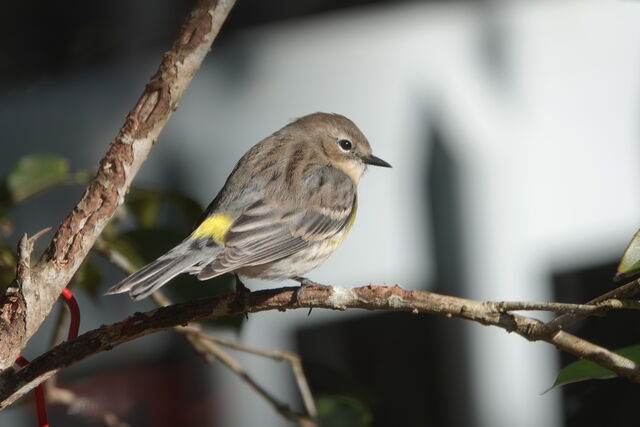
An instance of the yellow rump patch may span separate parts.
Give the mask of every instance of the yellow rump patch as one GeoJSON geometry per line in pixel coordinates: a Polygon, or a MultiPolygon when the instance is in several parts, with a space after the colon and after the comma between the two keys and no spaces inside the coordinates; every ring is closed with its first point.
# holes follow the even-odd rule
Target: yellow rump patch
{"type": "Polygon", "coordinates": [[[227,231],[233,222],[230,216],[223,214],[216,214],[205,219],[192,234],[191,238],[211,237],[214,242],[221,244],[224,242],[224,237],[227,231]]]}

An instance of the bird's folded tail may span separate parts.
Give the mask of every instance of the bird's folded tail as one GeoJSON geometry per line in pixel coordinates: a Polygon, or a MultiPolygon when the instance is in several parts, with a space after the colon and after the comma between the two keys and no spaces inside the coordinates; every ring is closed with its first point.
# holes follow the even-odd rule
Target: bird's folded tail
{"type": "Polygon", "coordinates": [[[220,247],[214,247],[194,244],[194,239],[187,239],[167,253],[121,281],[109,289],[104,295],[108,295],[128,292],[133,300],[140,300],[148,296],[164,285],[178,275],[184,272],[196,272],[199,270],[194,271],[194,267],[201,264],[205,264],[214,258],[216,254],[220,251],[220,247]]]}

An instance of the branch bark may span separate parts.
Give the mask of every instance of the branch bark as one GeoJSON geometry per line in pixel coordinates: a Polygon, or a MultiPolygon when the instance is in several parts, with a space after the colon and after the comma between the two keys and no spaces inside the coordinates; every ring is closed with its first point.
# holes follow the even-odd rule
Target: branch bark
{"type": "Polygon", "coordinates": [[[302,308],[321,308],[337,310],[356,309],[400,311],[416,314],[434,314],[460,318],[498,327],[518,334],[531,341],[547,341],[562,350],[591,361],[635,382],[640,382],[640,370],[636,363],[611,351],[582,339],[562,330],[549,329],[543,322],[517,314],[501,311],[495,304],[426,292],[405,290],[397,286],[378,286],[372,285],[355,288],[317,285],[308,287],[294,302],[294,292],[299,288],[289,287],[252,292],[247,294],[232,294],[181,303],[134,315],[122,321],[90,331],[71,341],[63,343],[34,360],[26,367],[19,370],[8,369],[0,374],[0,409],[4,409],[16,399],[62,369],[94,354],[108,350],[123,343],[151,333],[202,320],[245,313],[302,308]]]}
{"type": "MultiPolygon", "coordinates": [[[[117,208],[122,203],[132,181],[177,105],[183,93],[203,61],[235,0],[198,0],[170,50],[165,53],[158,70],[147,84],[140,98],[127,116],[126,121],[101,161],[99,169],[79,202],[60,226],[47,250],[37,264],[30,269],[27,280],[17,281],[18,289],[16,295],[2,299],[0,305],[0,370],[12,366],[18,354],[49,313],[60,293],[70,280],[117,208]]],[[[26,266],[29,271],[28,259],[26,266]]]]}

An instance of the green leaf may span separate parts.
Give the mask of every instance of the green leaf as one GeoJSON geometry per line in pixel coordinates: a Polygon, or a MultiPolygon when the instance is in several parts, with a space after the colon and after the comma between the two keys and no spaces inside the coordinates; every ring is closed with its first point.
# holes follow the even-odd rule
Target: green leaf
{"type": "Polygon", "coordinates": [[[95,297],[97,296],[103,279],[103,274],[96,264],[88,257],[81,265],[73,277],[72,281],[89,294],[90,296],[95,297]]]}
{"type": "Polygon", "coordinates": [[[340,395],[327,395],[319,398],[316,403],[321,426],[340,427],[366,427],[372,425],[373,418],[371,412],[364,403],[359,400],[352,397],[340,395]]]}
{"type": "MultiPolygon", "coordinates": [[[[614,372],[590,361],[586,360],[579,360],[564,367],[558,374],[554,384],[548,389],[550,390],[556,387],[571,383],[592,379],[606,379],[613,378],[617,376],[614,372]]],[[[628,347],[622,348],[615,350],[616,353],[637,363],[640,363],[640,344],[628,347]]]]}
{"type": "Polygon", "coordinates": [[[627,247],[623,255],[617,270],[615,280],[619,281],[637,274],[640,273],[640,229],[634,236],[627,247]]]}
{"type": "Polygon", "coordinates": [[[12,202],[19,202],[32,195],[38,192],[63,183],[69,176],[69,161],[65,158],[51,154],[33,154],[21,158],[13,169],[5,178],[4,184],[5,190],[12,202]]]}

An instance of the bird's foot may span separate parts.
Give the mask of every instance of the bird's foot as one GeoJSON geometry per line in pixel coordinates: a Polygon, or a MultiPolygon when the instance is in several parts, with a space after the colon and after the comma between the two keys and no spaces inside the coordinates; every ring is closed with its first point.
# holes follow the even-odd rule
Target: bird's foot
{"type": "MultiPolygon", "coordinates": [[[[299,306],[301,298],[304,292],[308,287],[315,286],[323,286],[318,283],[311,280],[307,278],[301,277],[294,277],[292,279],[300,283],[300,287],[294,291],[292,302],[293,303],[299,306]]],[[[312,308],[313,307],[309,308],[308,316],[311,314],[312,308]]]]}

